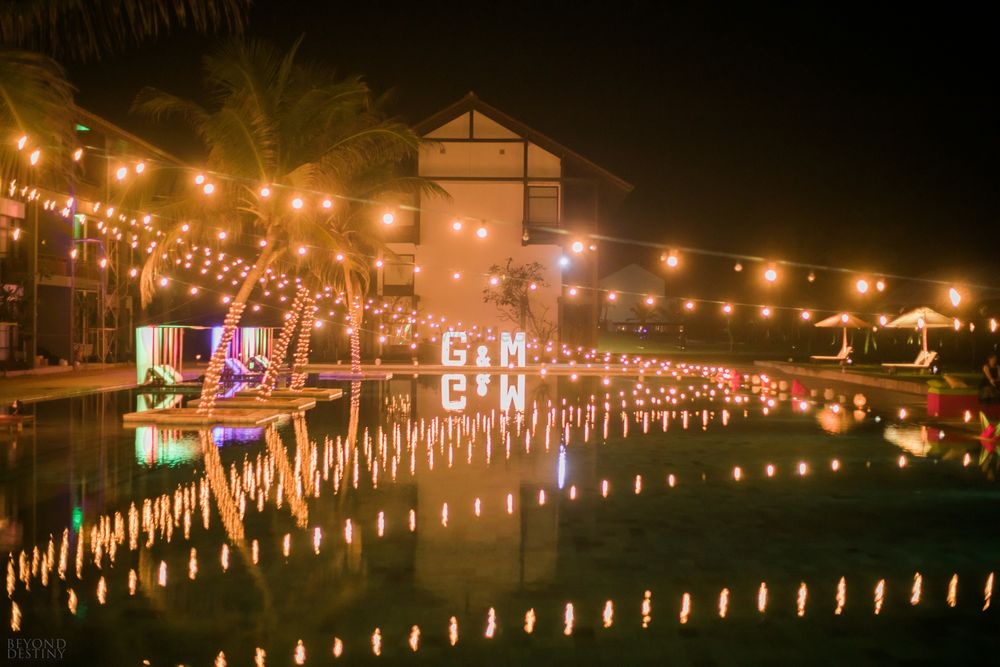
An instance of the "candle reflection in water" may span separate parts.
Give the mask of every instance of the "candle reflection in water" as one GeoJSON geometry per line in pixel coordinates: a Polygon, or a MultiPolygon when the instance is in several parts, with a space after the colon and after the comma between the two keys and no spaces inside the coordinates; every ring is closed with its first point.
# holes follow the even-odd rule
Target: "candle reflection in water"
{"type": "Polygon", "coordinates": [[[842,612],[846,603],[846,581],[845,577],[841,577],[837,584],[836,595],[836,602],[835,615],[840,615],[842,612]]]}
{"type": "Polygon", "coordinates": [[[332,652],[334,658],[338,658],[342,656],[343,652],[343,642],[339,637],[335,637],[333,641],[332,652]]]}
{"type": "Polygon", "coordinates": [[[990,608],[994,579],[994,573],[991,571],[987,578],[984,591],[984,604],[982,610],[985,611],[990,608]]]}
{"type": "Polygon", "coordinates": [[[918,571],[914,576],[911,592],[910,603],[912,606],[916,606],[920,601],[922,593],[922,576],[918,571]]]}
{"type": "Polygon", "coordinates": [[[610,628],[613,623],[614,612],[612,600],[606,600],[602,613],[603,628],[610,628]]]}
{"type": "Polygon", "coordinates": [[[458,625],[456,617],[452,616],[449,620],[449,624],[448,631],[449,642],[451,646],[455,646],[458,640],[458,625]]]}
{"type": "Polygon", "coordinates": [[[761,582],[758,592],[757,601],[757,608],[760,613],[764,613],[767,605],[768,590],[765,582],[761,582]]]}
{"type": "Polygon", "coordinates": [[[879,615],[883,606],[885,591],[885,579],[880,579],[876,586],[874,596],[874,614],[879,615]]]}
{"type": "Polygon", "coordinates": [[[567,603],[564,612],[564,635],[569,636],[572,634],[574,621],[574,608],[572,603],[567,603]]]}
{"type": "Polygon", "coordinates": [[[679,617],[679,621],[682,625],[687,623],[690,614],[691,606],[691,599],[689,593],[685,592],[682,596],[681,607],[679,617]]]}
{"type": "Polygon", "coordinates": [[[720,594],[718,604],[718,616],[723,619],[726,618],[728,611],[730,592],[728,588],[723,588],[720,594]]]}
{"type": "Polygon", "coordinates": [[[957,597],[958,575],[954,574],[949,582],[947,596],[946,600],[949,607],[955,608],[957,601],[957,597]]]}
{"type": "MultiPolygon", "coordinates": [[[[525,616],[524,625],[524,629],[525,633],[529,634],[533,633],[534,628],[536,620],[535,612],[533,607],[526,612],[525,616]]],[[[486,635],[491,637],[493,635],[486,635]]]]}
{"type": "MultiPolygon", "coordinates": [[[[494,608],[490,607],[487,614],[487,622],[485,632],[485,637],[491,639],[493,638],[495,633],[497,624],[496,621],[496,613],[494,608]]],[[[528,612],[533,614],[533,610],[528,612]]]]}
{"type": "Polygon", "coordinates": [[[642,628],[647,628],[651,620],[651,591],[645,591],[641,607],[642,621],[642,628]]]}

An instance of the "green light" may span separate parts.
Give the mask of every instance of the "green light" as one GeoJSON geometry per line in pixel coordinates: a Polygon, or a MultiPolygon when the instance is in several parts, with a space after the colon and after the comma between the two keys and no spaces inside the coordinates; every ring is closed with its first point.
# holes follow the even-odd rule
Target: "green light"
{"type": "Polygon", "coordinates": [[[86,126],[79,123],[78,122],[75,126],[75,130],[79,132],[89,132],[90,128],[86,126]]]}
{"type": "Polygon", "coordinates": [[[74,532],[79,532],[81,528],[83,521],[83,514],[82,509],[78,506],[74,506],[72,512],[72,524],[74,532]]]}

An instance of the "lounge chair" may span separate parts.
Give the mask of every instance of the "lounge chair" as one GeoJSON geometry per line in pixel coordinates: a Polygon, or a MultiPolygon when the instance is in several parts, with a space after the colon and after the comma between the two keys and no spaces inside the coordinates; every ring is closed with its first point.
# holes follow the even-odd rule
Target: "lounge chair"
{"type": "Polygon", "coordinates": [[[227,358],[225,360],[221,376],[221,380],[225,383],[258,381],[263,373],[251,371],[241,360],[234,358],[227,358]]]}
{"type": "Polygon", "coordinates": [[[147,371],[145,384],[156,386],[168,386],[178,384],[183,382],[183,378],[181,374],[168,364],[151,366],[147,371]]]}
{"type": "Polygon", "coordinates": [[[834,361],[842,363],[849,363],[851,354],[853,353],[853,347],[849,346],[843,346],[837,355],[828,356],[820,355],[814,355],[810,356],[810,360],[817,361],[834,361]]]}
{"type": "Polygon", "coordinates": [[[921,351],[912,363],[883,363],[882,367],[886,368],[890,374],[898,370],[916,370],[923,371],[931,367],[938,357],[937,351],[921,351]]]}
{"type": "Polygon", "coordinates": [[[250,370],[256,372],[265,372],[269,366],[269,362],[268,358],[262,355],[255,355],[249,359],[247,365],[250,370]]]}

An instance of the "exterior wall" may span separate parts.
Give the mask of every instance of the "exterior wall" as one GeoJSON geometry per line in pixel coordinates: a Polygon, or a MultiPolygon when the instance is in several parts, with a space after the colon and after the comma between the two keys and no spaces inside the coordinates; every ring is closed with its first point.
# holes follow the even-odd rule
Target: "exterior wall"
{"type": "Polygon", "coordinates": [[[502,319],[494,305],[482,302],[491,265],[503,265],[510,256],[517,265],[538,262],[544,267],[546,287],[540,288],[532,297],[533,310],[557,325],[560,319],[561,270],[558,261],[564,250],[558,243],[523,244],[526,185],[558,185],[561,174],[561,160],[478,111],[467,112],[424,135],[436,141],[421,148],[418,170],[421,176],[433,178],[451,195],[451,201],[425,197],[420,203],[419,244],[393,244],[390,249],[399,254],[412,254],[421,271],[414,278],[414,290],[423,314],[446,318],[446,325],[458,328],[485,327],[513,331],[519,325],[502,319]],[[485,220],[488,234],[484,240],[475,235],[481,220],[485,220]],[[451,226],[455,219],[463,220],[463,229],[457,233],[451,226]]]}
{"type": "Polygon", "coordinates": [[[423,313],[447,317],[447,325],[476,325],[514,330],[517,325],[501,320],[494,305],[483,303],[483,290],[486,286],[489,267],[493,264],[503,264],[509,256],[517,263],[540,262],[544,267],[549,287],[539,289],[535,297],[535,307],[548,308],[548,319],[557,321],[560,273],[558,262],[563,250],[557,245],[521,245],[524,185],[517,182],[441,182],[453,200],[429,199],[421,202],[420,245],[415,247],[416,263],[422,269],[415,277],[415,291],[419,296],[423,313]],[[477,222],[467,222],[461,232],[455,232],[450,225],[460,214],[483,219],[504,221],[487,225],[488,237],[482,240],[475,235],[477,222]],[[456,271],[462,273],[459,281],[452,277],[456,271]]]}

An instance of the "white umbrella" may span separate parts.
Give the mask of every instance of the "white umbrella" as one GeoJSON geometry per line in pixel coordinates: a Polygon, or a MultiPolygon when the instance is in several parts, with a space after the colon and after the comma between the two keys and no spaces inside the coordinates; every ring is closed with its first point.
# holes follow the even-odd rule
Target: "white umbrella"
{"type": "Polygon", "coordinates": [[[949,328],[953,326],[952,319],[928,307],[919,307],[900,316],[886,324],[886,328],[917,328],[922,330],[922,347],[925,353],[928,349],[927,329],[932,328],[949,328]]]}
{"type": "Polygon", "coordinates": [[[832,328],[839,327],[843,328],[843,342],[842,349],[848,348],[847,328],[866,328],[872,325],[851,313],[840,313],[816,322],[814,326],[824,328],[832,328]]]}

